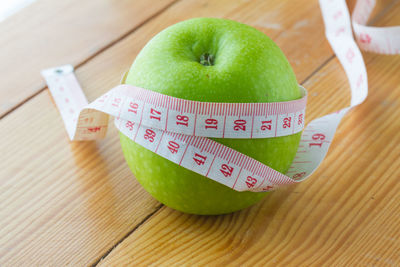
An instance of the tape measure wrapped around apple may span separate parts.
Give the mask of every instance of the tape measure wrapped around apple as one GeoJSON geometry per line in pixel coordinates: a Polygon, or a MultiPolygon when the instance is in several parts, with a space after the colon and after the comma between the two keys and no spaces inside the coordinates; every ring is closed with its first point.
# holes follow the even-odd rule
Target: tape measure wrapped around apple
{"type": "MultiPolygon", "coordinates": [[[[142,186],[157,199],[168,206],[188,213],[205,214],[218,214],[232,212],[246,207],[260,200],[266,193],[281,186],[302,181],[316,169],[325,156],[340,120],[350,108],[362,102],[367,95],[367,77],[364,62],[352,36],[350,18],[344,1],[320,1],[329,39],[349,78],[352,92],[351,106],[313,121],[301,132],[304,126],[306,98],[306,91],[297,85],[294,73],[280,49],[266,36],[252,27],[229,20],[201,18],[181,22],[166,29],[154,37],[143,49],[124,78],[123,83],[89,104],[86,99],[74,75],[72,65],[42,71],[50,90],[61,113],[71,140],[90,140],[104,137],[108,123],[108,114],[116,117],[115,124],[120,131],[121,145],[128,164],[142,186]]],[[[390,40],[393,48],[397,44],[390,40]]]]}

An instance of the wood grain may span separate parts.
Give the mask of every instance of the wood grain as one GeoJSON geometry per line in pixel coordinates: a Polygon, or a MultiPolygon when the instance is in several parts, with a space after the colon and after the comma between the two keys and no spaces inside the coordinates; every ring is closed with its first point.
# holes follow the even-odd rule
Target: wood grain
{"type": "MultiPolygon", "coordinates": [[[[85,265],[94,263],[120,240],[128,234],[147,216],[156,210],[160,205],[139,187],[123,160],[115,130],[111,131],[104,141],[88,143],[77,143],[69,144],[61,119],[51,100],[49,93],[45,91],[31,99],[0,121],[0,150],[8,152],[1,154],[0,173],[0,182],[2,186],[0,217],[0,265],[15,266],[30,264],[39,265],[85,265]]],[[[241,6],[245,6],[247,2],[213,1],[181,1],[155,18],[120,42],[106,50],[78,68],[77,74],[89,99],[93,99],[118,83],[121,74],[128,68],[135,56],[148,40],[167,25],[194,16],[222,16],[241,11],[241,6]],[[184,12],[191,8],[193,13],[184,12]]]]}
{"type": "MultiPolygon", "coordinates": [[[[399,261],[393,254],[398,248],[398,216],[393,219],[391,215],[399,212],[398,186],[393,177],[398,177],[399,154],[395,154],[399,141],[394,129],[399,128],[398,121],[392,124],[387,121],[384,128],[371,129],[369,125],[382,114],[392,115],[399,112],[397,87],[400,81],[393,74],[399,67],[398,58],[369,55],[368,68],[372,90],[377,92],[360,113],[359,109],[346,119],[335,140],[328,160],[308,182],[270,194],[263,202],[247,210],[226,216],[205,217],[185,215],[160,206],[139,186],[124,162],[115,129],[111,128],[106,140],[86,143],[69,143],[60,117],[47,90],[28,100],[19,107],[0,120],[0,221],[0,266],[48,265],[53,266],[93,264],[111,250],[111,254],[102,262],[102,266],[131,264],[182,265],[274,263],[278,262],[287,264],[298,259],[299,263],[327,262],[333,254],[338,263],[356,261],[361,255],[357,250],[363,247],[372,252],[366,256],[372,263],[378,256],[382,261],[399,261]],[[355,131],[349,132],[355,120],[365,115],[367,119],[355,131]]],[[[118,83],[120,77],[146,42],[163,28],[184,19],[201,16],[226,17],[253,25],[269,35],[279,44],[293,65],[299,81],[305,81],[311,95],[308,118],[333,110],[344,104],[348,94],[338,97],[337,89],[346,93],[348,86],[338,63],[330,58],[332,53],[324,38],[321,17],[309,14],[319,14],[317,1],[242,1],[182,0],[162,12],[125,37],[80,65],[77,75],[90,101],[118,83]]],[[[34,82],[26,85],[27,91],[36,86],[34,82]]],[[[385,23],[393,23],[391,16],[385,23]]]]}
{"type": "MultiPolygon", "coordinates": [[[[259,204],[237,213],[223,216],[197,216],[183,214],[164,207],[113,250],[107,258],[100,262],[100,266],[152,265],[157,266],[222,266],[226,265],[239,266],[357,266],[400,266],[400,193],[400,134],[400,122],[397,118],[400,114],[400,56],[384,56],[366,53],[365,58],[369,74],[370,94],[366,102],[346,117],[340,127],[328,156],[320,167],[308,181],[270,194],[259,204]]],[[[308,120],[344,107],[349,98],[347,79],[335,58],[324,66],[305,83],[310,95],[308,111],[308,120]]],[[[399,25],[400,5],[396,4],[377,25],[399,25]]]]}
{"type": "Polygon", "coordinates": [[[26,99],[46,87],[44,82],[40,75],[42,69],[69,63],[75,66],[79,65],[123,36],[129,33],[145,21],[170,5],[175,0],[156,0],[150,6],[146,0],[133,1],[105,0],[90,1],[70,0],[59,1],[39,0],[24,9],[0,24],[0,113],[0,117],[20,104],[26,99]]]}
{"type": "Polygon", "coordinates": [[[41,97],[36,97],[0,122],[2,161],[0,165],[0,182],[1,186],[0,203],[0,266],[25,266],[29,263],[39,266],[48,265],[57,266],[69,264],[73,266],[91,264],[108,250],[148,215],[159,207],[158,203],[152,199],[141,189],[139,184],[134,180],[124,162],[115,129],[111,130],[108,138],[100,142],[86,142],[69,143],[64,129],[60,126],[59,116],[47,92],[41,97]]]}

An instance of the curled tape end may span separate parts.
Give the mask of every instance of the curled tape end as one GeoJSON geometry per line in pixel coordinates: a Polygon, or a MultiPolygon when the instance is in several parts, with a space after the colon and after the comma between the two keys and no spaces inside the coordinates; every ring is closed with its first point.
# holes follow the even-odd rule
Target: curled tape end
{"type": "MultiPolygon", "coordinates": [[[[352,95],[351,106],[311,121],[303,131],[307,91],[299,85],[303,97],[297,100],[277,103],[211,103],[191,101],[175,98],[130,85],[120,85],[97,99],[81,115],[78,122],[74,120],[74,114],[81,110],[86,100],[73,73],[73,66],[67,65],[42,71],[64,120],[70,136],[75,140],[86,140],[104,138],[108,123],[108,114],[116,117],[115,123],[118,129],[132,140],[146,148],[182,166],[238,191],[270,191],[280,187],[305,180],[315,170],[325,157],[341,119],[351,107],[361,103],[367,95],[368,90],[365,64],[353,38],[351,22],[345,1],[319,0],[326,27],[326,36],[349,77],[352,95]],[[303,130],[298,151],[288,172],[284,175],[253,159],[204,137],[231,138],[269,138],[294,134],[303,130]]],[[[398,37],[399,27],[379,29],[353,23],[355,33],[361,47],[368,50],[387,54],[400,53],[398,37]]],[[[356,7],[355,17],[366,21],[375,1],[362,0],[356,7]]],[[[120,84],[125,84],[128,71],[121,76],[120,84]]]]}

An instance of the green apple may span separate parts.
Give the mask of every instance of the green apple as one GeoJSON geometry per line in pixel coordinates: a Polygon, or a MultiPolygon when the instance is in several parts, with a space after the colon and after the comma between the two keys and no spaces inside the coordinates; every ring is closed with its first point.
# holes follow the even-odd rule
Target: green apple
{"type": "MultiPolygon", "coordinates": [[[[286,101],[302,98],[293,70],[279,47],[263,33],[250,26],[229,20],[212,18],[196,18],[181,22],[169,27],[158,34],[141,50],[128,73],[125,83],[148,89],[167,95],[184,99],[208,102],[229,102],[234,103],[275,102],[286,101]]],[[[169,207],[188,213],[201,214],[220,214],[233,212],[247,207],[257,202],[264,197],[267,193],[245,192],[238,192],[207,178],[182,167],[144,148],[132,141],[121,133],[120,140],[126,161],[139,182],[152,196],[169,207]]],[[[212,139],[249,156],[282,173],[287,171],[296,153],[300,138],[300,134],[264,139],[212,139]]]]}

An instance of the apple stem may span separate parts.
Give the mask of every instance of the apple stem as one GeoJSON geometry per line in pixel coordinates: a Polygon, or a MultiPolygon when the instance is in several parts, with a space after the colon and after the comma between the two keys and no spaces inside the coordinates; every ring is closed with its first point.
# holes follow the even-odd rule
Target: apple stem
{"type": "Polygon", "coordinates": [[[200,64],[204,65],[205,66],[212,66],[214,62],[214,58],[213,55],[212,55],[208,53],[205,53],[200,56],[200,64]]]}

